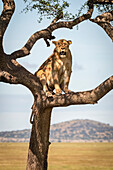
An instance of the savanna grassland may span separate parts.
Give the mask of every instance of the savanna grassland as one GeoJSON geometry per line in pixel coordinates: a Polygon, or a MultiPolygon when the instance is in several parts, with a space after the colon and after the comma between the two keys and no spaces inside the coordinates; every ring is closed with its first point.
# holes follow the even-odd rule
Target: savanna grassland
{"type": "MultiPolygon", "coordinates": [[[[48,170],[113,170],[113,143],[52,143],[50,146],[49,155],[48,162],[49,160],[49,165],[48,170]]],[[[0,143],[0,170],[25,170],[26,168],[27,155],[28,147],[28,143],[0,143]]]]}

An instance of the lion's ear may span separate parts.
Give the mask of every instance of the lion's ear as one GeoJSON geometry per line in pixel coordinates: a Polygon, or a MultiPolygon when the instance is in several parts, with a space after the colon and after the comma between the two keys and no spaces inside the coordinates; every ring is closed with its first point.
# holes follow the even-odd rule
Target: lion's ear
{"type": "Polygon", "coordinates": [[[73,43],[72,42],[70,39],[68,42],[69,45],[73,43]]]}
{"type": "Polygon", "coordinates": [[[57,41],[52,41],[52,43],[56,45],[57,43],[57,41]]]}

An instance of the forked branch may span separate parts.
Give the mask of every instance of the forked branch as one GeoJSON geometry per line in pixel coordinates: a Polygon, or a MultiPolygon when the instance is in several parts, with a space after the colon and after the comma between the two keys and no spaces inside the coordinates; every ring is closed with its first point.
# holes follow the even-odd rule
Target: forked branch
{"type": "Polygon", "coordinates": [[[98,16],[94,19],[91,19],[89,20],[97,24],[102,27],[111,39],[113,42],[113,27],[110,22],[113,21],[113,11],[109,12],[107,12],[102,14],[98,16]]]}
{"type": "Polygon", "coordinates": [[[83,21],[88,19],[92,17],[91,16],[93,11],[93,4],[90,3],[89,5],[89,9],[87,13],[77,18],[72,21],[63,22],[65,21],[56,22],[61,18],[55,18],[49,26],[45,29],[37,32],[32,35],[24,46],[25,47],[23,47],[19,50],[14,52],[13,54],[12,52],[12,55],[14,59],[26,56],[27,55],[29,55],[32,48],[36,42],[38,40],[42,38],[44,39],[47,45],[48,46],[49,46],[49,42],[46,40],[48,39],[50,40],[55,38],[56,37],[52,36],[52,32],[59,28],[66,28],[71,29],[76,25],[83,21]]]}
{"type": "MultiPolygon", "coordinates": [[[[110,22],[113,21],[113,11],[110,12],[109,10],[108,12],[106,12],[98,16],[94,19],[92,19],[90,18],[89,20],[97,24],[102,27],[111,39],[113,42],[113,27],[110,22]]],[[[88,0],[88,3],[99,4],[105,5],[106,4],[113,5],[113,0],[88,0]]]]}

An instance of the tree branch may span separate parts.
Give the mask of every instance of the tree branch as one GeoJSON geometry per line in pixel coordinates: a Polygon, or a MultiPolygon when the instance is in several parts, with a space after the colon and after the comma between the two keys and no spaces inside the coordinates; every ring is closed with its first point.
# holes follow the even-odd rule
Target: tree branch
{"type": "MultiPolygon", "coordinates": [[[[63,18],[63,13],[61,13],[61,14],[54,18],[50,25],[55,24],[59,19],[63,18]]],[[[46,43],[47,47],[51,46],[50,45],[49,40],[48,42],[47,38],[44,38],[44,40],[46,43]]],[[[53,35],[51,39],[54,39],[55,37],[53,35]]],[[[51,35],[51,32],[50,33],[51,35]]]]}
{"type": "Polygon", "coordinates": [[[94,4],[112,4],[113,2],[113,0],[89,0],[89,2],[92,2],[94,4]]]}
{"type": "Polygon", "coordinates": [[[5,71],[1,71],[0,69],[0,82],[3,82],[13,84],[17,84],[18,83],[17,78],[13,76],[9,73],[5,71]]]}
{"type": "Polygon", "coordinates": [[[22,57],[23,57],[30,54],[30,52],[32,48],[36,42],[38,40],[42,38],[46,39],[44,40],[49,39],[50,40],[56,38],[50,34],[52,33],[47,29],[45,29],[40,31],[39,31],[35,33],[31,36],[27,42],[24,47],[23,47],[19,50],[16,51],[11,54],[12,56],[12,58],[16,59],[22,57]]]}
{"type": "Polygon", "coordinates": [[[53,19],[53,20],[50,25],[54,24],[55,23],[60,19],[63,18],[63,13],[59,13],[61,14],[59,15],[53,19]]]}
{"type": "Polygon", "coordinates": [[[32,93],[34,95],[38,94],[37,93],[37,91],[43,94],[45,92],[41,91],[42,89],[42,87],[40,83],[39,78],[38,78],[34,75],[31,73],[17,62],[17,61],[13,59],[12,60],[10,55],[8,56],[9,55],[4,55],[0,60],[0,82],[8,83],[13,84],[19,84],[23,85],[29,89],[32,93]]]}
{"type": "Polygon", "coordinates": [[[2,52],[3,50],[2,44],[3,42],[3,37],[8,25],[13,14],[15,9],[15,5],[14,0],[2,0],[3,4],[3,9],[2,13],[0,17],[0,48],[2,52]]]}
{"type": "Polygon", "coordinates": [[[107,12],[102,14],[98,16],[94,19],[91,19],[89,20],[97,24],[103,28],[108,35],[112,40],[113,42],[113,27],[110,23],[112,20],[113,22],[113,11],[109,12],[107,12]]]}
{"type": "Polygon", "coordinates": [[[109,78],[94,89],[89,91],[79,92],[75,93],[73,92],[69,94],[63,94],[59,96],[53,95],[53,97],[49,98],[42,99],[44,100],[44,107],[57,107],[73,105],[84,104],[93,104],[97,103],[98,99],[99,100],[111,90],[113,89],[113,76],[112,76],[109,78]]]}
{"type": "Polygon", "coordinates": [[[23,48],[11,54],[14,59],[18,58],[23,57],[30,54],[30,51],[35,43],[36,43],[36,41],[42,38],[44,38],[45,42],[46,42],[47,46],[49,46],[49,42],[46,40],[48,39],[50,40],[55,38],[56,37],[52,36],[52,32],[57,29],[60,28],[65,28],[72,29],[73,27],[81,22],[90,18],[92,14],[93,10],[93,4],[90,3],[89,5],[89,9],[87,13],[81,16],[76,19],[72,20],[74,21],[70,21],[64,22],[65,21],[59,22],[57,22],[59,18],[58,17],[56,21],[56,17],[53,21],[46,29],[39,31],[33,34],[29,39],[23,48]]]}

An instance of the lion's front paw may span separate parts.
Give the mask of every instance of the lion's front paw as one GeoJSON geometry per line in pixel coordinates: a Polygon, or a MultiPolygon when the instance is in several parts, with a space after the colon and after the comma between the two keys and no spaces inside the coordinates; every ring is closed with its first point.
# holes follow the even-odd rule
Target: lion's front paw
{"type": "Polygon", "coordinates": [[[52,97],[52,93],[48,91],[46,93],[47,98],[48,97],[52,97]]]}
{"type": "Polygon", "coordinates": [[[64,92],[67,93],[71,93],[71,90],[67,89],[65,89],[64,92]]]}
{"type": "Polygon", "coordinates": [[[61,89],[57,89],[56,91],[56,95],[61,95],[62,94],[62,90],[61,89]]]}

